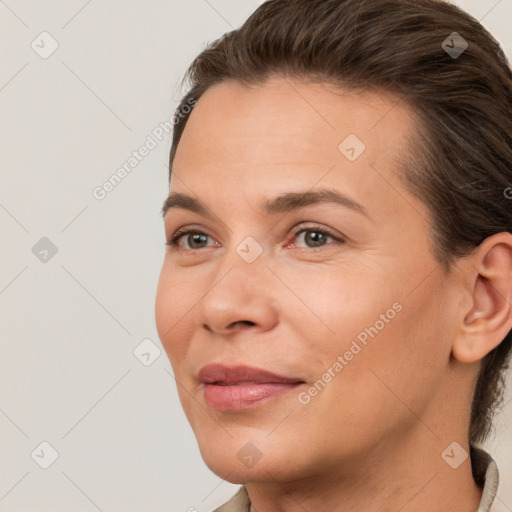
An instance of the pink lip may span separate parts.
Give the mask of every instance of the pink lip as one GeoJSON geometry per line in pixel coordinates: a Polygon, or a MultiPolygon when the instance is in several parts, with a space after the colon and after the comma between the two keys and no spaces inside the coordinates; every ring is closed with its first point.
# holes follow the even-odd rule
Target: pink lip
{"type": "Polygon", "coordinates": [[[300,378],[288,377],[274,374],[265,370],[243,365],[229,367],[219,364],[211,364],[203,367],[198,374],[198,379],[204,384],[204,399],[210,407],[220,410],[238,410],[248,408],[267,400],[286,393],[304,383],[300,378]]]}

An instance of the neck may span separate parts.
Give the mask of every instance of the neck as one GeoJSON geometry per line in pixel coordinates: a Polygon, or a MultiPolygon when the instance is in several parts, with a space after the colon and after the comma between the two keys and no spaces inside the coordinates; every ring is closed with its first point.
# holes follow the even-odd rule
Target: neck
{"type": "MultiPolygon", "coordinates": [[[[316,510],[328,510],[332,512],[342,512],[360,510],[378,510],[382,512],[429,512],[439,510],[477,511],[483,491],[474,482],[469,454],[469,446],[462,435],[445,435],[438,437],[423,424],[419,424],[415,430],[406,436],[380,443],[358,458],[358,464],[339,462],[338,467],[318,468],[299,479],[279,482],[270,475],[266,481],[248,482],[246,486],[251,502],[251,512],[300,512],[316,510]],[[469,455],[461,465],[454,469],[440,456],[455,439],[469,455]]],[[[447,451],[445,458],[454,464],[458,461],[459,451],[447,451]]]]}

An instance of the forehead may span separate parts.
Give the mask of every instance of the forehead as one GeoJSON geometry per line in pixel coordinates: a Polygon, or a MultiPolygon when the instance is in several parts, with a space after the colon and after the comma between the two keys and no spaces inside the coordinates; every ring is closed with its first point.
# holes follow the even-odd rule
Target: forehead
{"type": "Polygon", "coordinates": [[[240,190],[253,191],[261,197],[274,195],[275,190],[305,189],[313,187],[315,183],[343,190],[360,199],[383,201],[385,196],[396,204],[396,194],[400,185],[393,176],[414,132],[412,110],[395,96],[382,92],[344,90],[325,83],[313,83],[276,77],[262,85],[246,86],[234,81],[224,82],[211,87],[202,95],[189,118],[176,153],[171,176],[171,189],[186,192],[188,187],[200,193],[201,198],[212,204],[221,189],[236,186],[240,190]],[[345,152],[352,145],[360,155],[354,160],[349,160],[345,152]],[[386,180],[392,187],[385,189],[386,180]],[[382,190],[376,191],[376,182],[382,190]]]}
{"type": "Polygon", "coordinates": [[[188,120],[176,154],[175,165],[179,165],[182,157],[199,157],[211,152],[233,158],[255,157],[259,159],[280,157],[299,158],[306,156],[313,160],[322,155],[337,159],[339,155],[339,144],[350,134],[355,134],[366,146],[366,156],[382,157],[391,147],[402,146],[412,131],[413,125],[410,107],[396,97],[387,93],[340,89],[326,83],[313,83],[282,78],[274,78],[263,84],[247,86],[234,81],[223,82],[210,87],[200,98],[188,120]]]}

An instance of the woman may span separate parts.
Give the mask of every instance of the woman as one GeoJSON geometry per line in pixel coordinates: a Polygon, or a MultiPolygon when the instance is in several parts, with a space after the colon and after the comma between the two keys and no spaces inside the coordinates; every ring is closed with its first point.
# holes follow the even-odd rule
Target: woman
{"type": "Polygon", "coordinates": [[[263,3],[242,27],[215,41],[196,58],[187,73],[192,85],[177,110],[170,160],[170,193],[163,206],[167,247],[156,298],[156,326],[175,373],[181,403],[198,441],[202,457],[212,471],[229,482],[243,484],[238,493],[217,511],[392,510],[491,510],[498,484],[497,466],[481,446],[492,430],[492,414],[502,397],[502,376],[510,359],[512,339],[512,73],[498,42],[475,20],[452,4],[437,0],[276,0],[263,3]]]}

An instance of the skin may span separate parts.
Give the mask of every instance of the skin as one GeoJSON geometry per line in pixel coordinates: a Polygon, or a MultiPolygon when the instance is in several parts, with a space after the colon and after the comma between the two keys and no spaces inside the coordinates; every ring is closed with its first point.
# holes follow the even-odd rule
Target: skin
{"type": "Polygon", "coordinates": [[[469,457],[454,471],[440,455],[454,441],[469,452],[467,435],[473,386],[481,360],[512,329],[512,234],[495,234],[446,274],[431,252],[427,207],[405,190],[397,175],[398,160],[415,128],[409,107],[384,94],[340,91],[326,85],[274,78],[263,85],[247,88],[230,81],[208,88],[192,112],[177,151],[169,190],[194,195],[217,217],[213,221],[183,209],[169,209],[164,220],[168,240],[179,227],[190,226],[209,235],[203,242],[182,236],[177,248],[167,248],[158,286],[155,312],[158,332],[173,369],[182,406],[196,436],[203,459],[212,472],[233,483],[245,483],[252,502],[252,511],[267,512],[380,510],[385,511],[477,510],[482,491],[473,482],[469,457]],[[207,406],[196,374],[203,365],[214,362],[251,365],[306,381],[298,390],[241,411],[218,411],[207,406]],[[262,215],[257,202],[286,192],[314,190],[327,187],[343,193],[364,206],[370,218],[336,204],[312,205],[289,214],[262,215]],[[360,332],[373,325],[397,302],[403,307],[308,404],[299,403],[297,392],[308,390],[349,347],[360,332]],[[337,147],[351,132],[364,142],[367,149],[354,161],[349,161],[337,147]],[[235,250],[250,235],[264,250],[250,265],[235,250]],[[250,441],[263,455],[251,468],[240,461],[236,453],[250,441]],[[310,226],[330,228],[345,241],[326,238],[315,248],[310,226]],[[296,227],[305,223],[310,230],[294,235],[296,227]]]}

